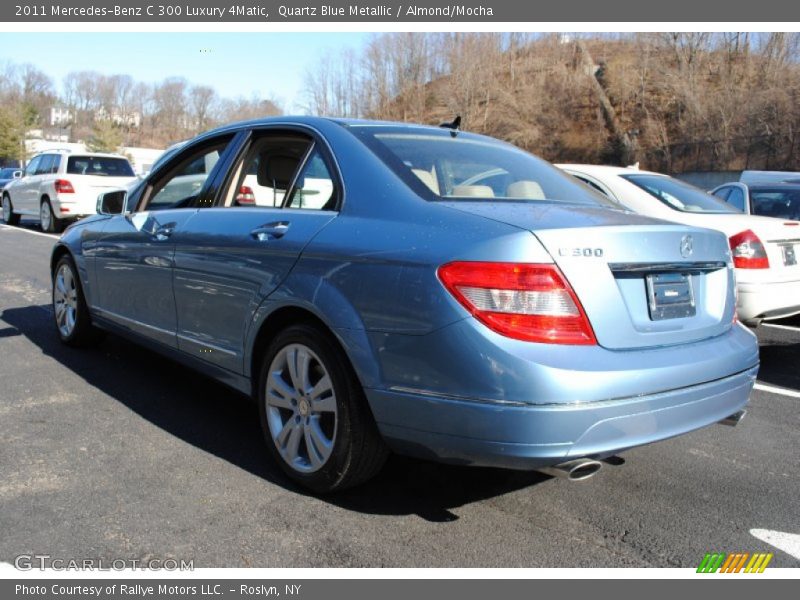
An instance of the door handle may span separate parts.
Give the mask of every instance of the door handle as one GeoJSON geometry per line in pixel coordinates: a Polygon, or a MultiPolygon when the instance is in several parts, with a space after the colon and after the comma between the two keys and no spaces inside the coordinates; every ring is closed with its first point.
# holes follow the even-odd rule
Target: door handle
{"type": "Polygon", "coordinates": [[[155,240],[160,241],[166,241],[173,233],[175,229],[175,223],[171,223],[159,227],[153,234],[155,240]]]}
{"type": "Polygon", "coordinates": [[[288,222],[283,221],[279,222],[275,222],[263,225],[253,229],[250,233],[251,236],[258,241],[267,241],[283,237],[287,233],[290,223],[288,222]]]}

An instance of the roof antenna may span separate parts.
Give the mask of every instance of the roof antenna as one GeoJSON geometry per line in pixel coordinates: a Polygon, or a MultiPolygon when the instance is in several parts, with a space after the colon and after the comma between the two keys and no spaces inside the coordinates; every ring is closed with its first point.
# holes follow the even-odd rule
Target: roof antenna
{"type": "Polygon", "coordinates": [[[461,116],[458,114],[452,122],[446,122],[440,123],[439,127],[446,128],[451,130],[451,135],[455,137],[460,129],[461,120],[461,116]]]}

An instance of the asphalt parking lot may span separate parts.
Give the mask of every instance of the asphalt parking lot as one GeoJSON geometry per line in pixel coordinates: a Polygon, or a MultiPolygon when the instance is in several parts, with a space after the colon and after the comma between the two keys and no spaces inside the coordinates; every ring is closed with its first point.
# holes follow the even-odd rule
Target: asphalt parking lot
{"type": "Polygon", "coordinates": [[[800,319],[759,328],[762,367],[746,419],[736,428],[715,426],[672,440],[626,453],[624,466],[607,466],[588,482],[572,483],[533,473],[442,466],[393,456],[379,478],[362,487],[323,500],[308,495],[289,482],[269,460],[261,438],[255,406],[228,389],[170,361],[110,335],[97,348],[77,351],[61,346],[52,329],[48,259],[55,240],[25,222],[22,228],[0,227],[0,535],[0,562],[12,563],[16,555],[38,553],[66,559],[101,558],[105,560],[157,558],[193,559],[196,567],[696,567],[706,552],[775,552],[771,567],[800,567],[798,547],[787,552],[761,540],[766,535],[754,529],[800,535],[800,319]]]}

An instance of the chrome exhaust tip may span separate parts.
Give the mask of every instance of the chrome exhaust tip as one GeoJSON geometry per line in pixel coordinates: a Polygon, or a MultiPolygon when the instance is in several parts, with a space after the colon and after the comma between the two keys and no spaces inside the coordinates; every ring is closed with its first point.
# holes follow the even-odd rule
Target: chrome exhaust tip
{"type": "Polygon", "coordinates": [[[741,410],[719,421],[719,423],[725,425],[729,426],[734,427],[745,417],[747,410],[741,410]]]}
{"type": "Polygon", "coordinates": [[[599,461],[585,458],[580,458],[555,465],[538,468],[540,472],[556,477],[570,480],[571,481],[583,481],[588,479],[595,475],[600,469],[602,465],[599,461]]]}

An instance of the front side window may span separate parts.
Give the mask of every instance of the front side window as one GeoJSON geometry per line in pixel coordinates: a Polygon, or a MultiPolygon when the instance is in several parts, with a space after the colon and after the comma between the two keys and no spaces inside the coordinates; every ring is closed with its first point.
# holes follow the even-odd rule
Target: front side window
{"type": "Polygon", "coordinates": [[[673,178],[658,175],[644,174],[619,175],[646,192],[672,209],[682,212],[711,213],[734,213],[738,211],[720,199],[689,184],[673,178]]]}
{"type": "Polygon", "coordinates": [[[25,170],[25,175],[30,176],[34,175],[39,167],[40,161],[41,163],[42,156],[37,156],[32,159],[27,166],[25,170]]]}
{"type": "Polygon", "coordinates": [[[227,137],[223,140],[203,147],[185,155],[164,175],[152,183],[152,190],[146,205],[146,210],[161,210],[173,208],[186,208],[193,207],[199,204],[207,181],[213,170],[229,143],[231,138],[227,137]]]}
{"type": "Polygon", "coordinates": [[[88,156],[70,156],[67,161],[67,166],[66,170],[67,174],[86,175],[104,176],[111,177],[133,177],[134,173],[130,164],[125,158],[88,156]]]}
{"type": "Polygon", "coordinates": [[[618,208],[611,200],[579,183],[570,176],[546,162],[511,145],[481,136],[422,127],[369,126],[351,125],[347,128],[415,190],[428,200],[469,200],[543,202],[562,202],[604,206],[618,208]]]}

